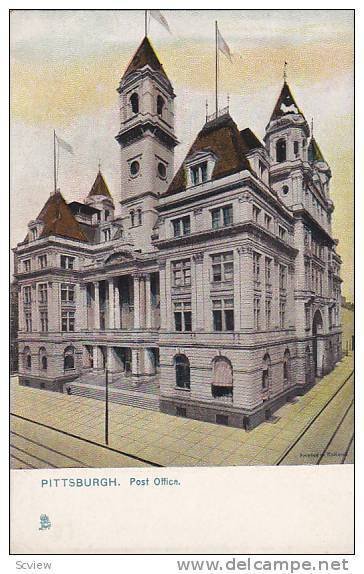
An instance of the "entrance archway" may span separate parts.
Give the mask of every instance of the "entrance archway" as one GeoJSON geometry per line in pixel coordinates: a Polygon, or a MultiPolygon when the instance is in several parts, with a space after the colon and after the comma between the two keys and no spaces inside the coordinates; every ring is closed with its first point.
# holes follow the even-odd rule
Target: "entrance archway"
{"type": "Polygon", "coordinates": [[[312,332],[313,338],[313,352],[314,370],[315,376],[321,376],[323,367],[323,357],[322,342],[319,341],[319,337],[323,331],[323,321],[321,313],[318,309],[316,311],[313,318],[312,332]]]}

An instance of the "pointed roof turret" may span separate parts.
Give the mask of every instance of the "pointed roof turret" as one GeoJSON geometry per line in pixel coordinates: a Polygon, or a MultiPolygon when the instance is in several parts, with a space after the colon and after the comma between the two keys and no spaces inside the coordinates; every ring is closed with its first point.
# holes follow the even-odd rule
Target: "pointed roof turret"
{"type": "Polygon", "coordinates": [[[112,201],[112,197],[100,169],[99,170],[96,177],[96,178],[92,187],[88,195],[88,197],[97,196],[104,196],[111,199],[112,201]]]}
{"type": "Polygon", "coordinates": [[[48,237],[53,235],[60,236],[70,239],[87,242],[88,240],[75,218],[59,190],[58,190],[50,196],[36,219],[43,223],[43,229],[41,233],[40,238],[48,237]]]}
{"type": "Polygon", "coordinates": [[[271,117],[270,121],[277,119],[287,114],[299,114],[303,115],[297,105],[289,87],[286,81],[284,81],[283,86],[275,106],[271,117]]]}
{"type": "Polygon", "coordinates": [[[309,161],[314,162],[325,162],[325,160],[319,146],[314,138],[315,137],[312,137],[308,148],[308,157],[309,161]]]}
{"type": "Polygon", "coordinates": [[[154,71],[158,71],[169,81],[161,63],[158,58],[152,46],[150,41],[146,35],[132,58],[122,78],[124,78],[129,74],[135,71],[143,68],[144,66],[149,65],[154,71]]]}

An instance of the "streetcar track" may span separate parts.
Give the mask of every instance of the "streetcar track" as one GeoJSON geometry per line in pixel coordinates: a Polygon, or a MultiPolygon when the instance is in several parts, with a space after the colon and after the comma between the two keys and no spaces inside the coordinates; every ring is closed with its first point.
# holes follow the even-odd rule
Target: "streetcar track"
{"type": "Polygon", "coordinates": [[[274,465],[281,465],[284,460],[286,459],[289,454],[321,415],[342,390],[354,374],[354,369],[351,372],[340,386],[336,391],[319,411],[298,436],[292,444],[286,450],[279,458],[274,465]]]}
{"type": "Polygon", "coordinates": [[[74,434],[43,423],[41,423],[14,413],[9,414],[14,417],[48,429],[53,431],[58,432],[64,435],[87,443],[124,456],[132,459],[141,462],[149,464],[150,466],[162,468],[163,465],[126,452],[111,447],[83,437],[74,434]]]}
{"type": "Polygon", "coordinates": [[[341,464],[344,464],[347,457],[352,444],[354,440],[354,433],[351,438],[348,446],[344,454],[341,464]]]}
{"type": "MultiPolygon", "coordinates": [[[[36,467],[27,462],[26,462],[20,458],[15,456],[16,455],[11,454],[11,458],[20,462],[29,468],[36,469],[38,469],[38,467],[36,467]]],[[[25,470],[23,469],[17,469],[20,470],[25,470]]]]}
{"type": "Polygon", "coordinates": [[[38,460],[48,465],[53,468],[60,468],[56,466],[42,458],[30,453],[29,452],[14,445],[10,443],[10,447],[30,457],[38,460]]]}
{"type": "Polygon", "coordinates": [[[19,437],[35,445],[55,453],[64,457],[72,461],[80,464],[84,467],[88,467],[88,465],[82,461],[75,458],[71,456],[61,452],[53,448],[41,443],[29,438],[14,431],[11,431],[10,434],[15,435],[13,436],[19,437]]]}
{"type": "Polygon", "coordinates": [[[323,451],[318,460],[316,464],[319,465],[322,460],[326,454],[327,451],[342,425],[350,410],[354,402],[354,398],[352,400],[347,408],[344,413],[339,423],[336,428],[336,429],[332,435],[323,451]]]}

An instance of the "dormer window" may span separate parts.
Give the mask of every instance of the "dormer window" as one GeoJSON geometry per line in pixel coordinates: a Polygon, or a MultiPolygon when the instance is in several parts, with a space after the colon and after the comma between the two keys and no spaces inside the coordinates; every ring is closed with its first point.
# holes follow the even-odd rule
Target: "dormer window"
{"type": "Polygon", "coordinates": [[[131,97],[130,96],[130,101],[131,109],[133,114],[138,114],[139,112],[139,97],[137,93],[133,93],[131,97]]]}
{"type": "Polygon", "coordinates": [[[102,233],[103,233],[103,241],[106,242],[111,240],[111,229],[109,228],[105,228],[107,229],[104,229],[102,233]]]}
{"type": "Polygon", "coordinates": [[[191,176],[192,184],[195,185],[206,182],[208,178],[207,175],[207,161],[191,167],[191,176]]]}
{"type": "Polygon", "coordinates": [[[157,98],[157,113],[159,116],[163,116],[163,112],[165,104],[165,102],[164,98],[160,95],[158,95],[157,98]]]}
{"type": "Polygon", "coordinates": [[[32,241],[36,240],[38,237],[38,231],[36,227],[32,228],[31,228],[30,232],[31,238],[32,241]]]}

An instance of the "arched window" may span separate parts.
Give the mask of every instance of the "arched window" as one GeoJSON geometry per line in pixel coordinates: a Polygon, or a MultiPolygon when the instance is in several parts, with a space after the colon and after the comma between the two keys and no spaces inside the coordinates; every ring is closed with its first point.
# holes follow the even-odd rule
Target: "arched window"
{"type": "Polygon", "coordinates": [[[141,208],[138,208],[137,211],[137,217],[138,225],[141,225],[142,223],[142,212],[141,208]]]}
{"type": "Polygon", "coordinates": [[[175,365],[176,381],[176,386],[182,388],[190,388],[190,364],[188,358],[184,355],[181,354],[176,356],[174,361],[175,365]]]}
{"type": "Polygon", "coordinates": [[[23,356],[24,366],[26,369],[31,369],[32,363],[32,361],[30,349],[29,347],[25,347],[23,352],[23,356]]]}
{"type": "Polygon", "coordinates": [[[286,141],[283,137],[277,141],[276,146],[276,161],[280,163],[280,162],[284,162],[286,159],[286,141]]]}
{"type": "Polygon", "coordinates": [[[312,378],[312,362],[311,351],[309,346],[307,346],[305,352],[305,379],[306,383],[310,383],[312,378]]]}
{"type": "Polygon", "coordinates": [[[130,217],[131,223],[131,227],[134,227],[135,223],[135,213],[132,209],[132,211],[130,211],[130,217]]]}
{"type": "Polygon", "coordinates": [[[268,392],[270,387],[271,375],[271,362],[269,354],[268,353],[264,356],[263,360],[262,369],[262,389],[264,392],[268,392]]]}
{"type": "Polygon", "coordinates": [[[45,348],[43,347],[42,346],[39,350],[39,361],[40,369],[43,370],[47,370],[48,365],[47,358],[47,353],[45,348]]]}
{"type": "Polygon", "coordinates": [[[161,116],[163,115],[164,105],[165,107],[165,102],[162,96],[160,95],[158,95],[157,98],[157,114],[161,116]]]}
{"type": "Polygon", "coordinates": [[[139,111],[139,97],[137,93],[133,93],[131,97],[130,96],[130,101],[132,112],[132,113],[137,114],[139,111]]]}
{"type": "Polygon", "coordinates": [[[222,397],[228,397],[232,398],[233,394],[233,371],[231,363],[227,358],[223,357],[216,357],[213,362],[213,372],[212,393],[213,397],[217,398],[222,397]]]}
{"type": "Polygon", "coordinates": [[[65,349],[64,354],[64,370],[74,369],[75,368],[74,349],[71,345],[65,349]]]}
{"type": "Polygon", "coordinates": [[[284,384],[286,384],[290,382],[291,378],[291,364],[290,353],[288,349],[285,350],[283,361],[283,378],[284,384]]]}

